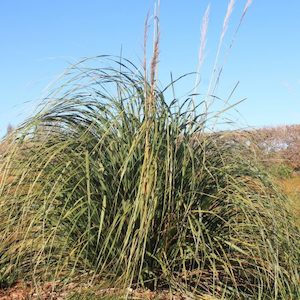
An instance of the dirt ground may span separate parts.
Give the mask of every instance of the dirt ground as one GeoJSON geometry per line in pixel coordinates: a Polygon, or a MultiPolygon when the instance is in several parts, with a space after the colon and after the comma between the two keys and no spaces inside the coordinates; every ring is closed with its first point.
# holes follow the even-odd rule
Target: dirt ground
{"type": "MultiPolygon", "coordinates": [[[[117,288],[97,288],[97,286],[89,287],[82,286],[77,283],[70,283],[62,287],[57,283],[47,283],[41,286],[38,290],[29,283],[19,281],[13,286],[8,289],[0,289],[0,300],[30,300],[28,299],[37,300],[62,300],[66,299],[73,300],[100,300],[98,299],[107,300],[118,300],[125,299],[124,295],[128,295],[127,299],[144,300],[165,300],[169,299],[176,300],[190,300],[192,299],[179,293],[171,293],[168,291],[153,292],[149,290],[137,289],[138,290],[129,289],[125,291],[117,288]]],[[[208,296],[206,300],[213,300],[214,298],[208,296]]]]}

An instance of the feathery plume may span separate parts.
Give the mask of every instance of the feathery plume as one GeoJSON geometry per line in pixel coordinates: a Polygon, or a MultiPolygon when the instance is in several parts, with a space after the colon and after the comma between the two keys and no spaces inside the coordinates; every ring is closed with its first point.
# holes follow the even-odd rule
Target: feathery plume
{"type": "Polygon", "coordinates": [[[243,15],[243,17],[246,13],[250,5],[252,4],[252,0],[247,0],[247,1],[244,8],[243,15]]]}
{"type": "Polygon", "coordinates": [[[201,28],[201,35],[199,53],[199,61],[198,70],[199,68],[203,62],[204,58],[204,53],[206,45],[206,39],[208,28],[209,17],[210,9],[210,5],[208,5],[206,9],[205,13],[203,17],[201,28]]]}
{"type": "Polygon", "coordinates": [[[233,10],[235,0],[234,2],[234,0],[230,0],[230,1],[228,5],[226,14],[224,19],[222,33],[221,35],[221,39],[222,41],[228,28],[228,26],[229,20],[233,10]]]}
{"type": "Polygon", "coordinates": [[[157,74],[158,65],[159,47],[160,32],[159,29],[159,20],[160,4],[160,0],[158,0],[156,5],[156,3],[155,2],[154,13],[154,21],[153,40],[153,54],[151,64],[151,82],[154,86],[156,80],[157,74]]]}
{"type": "Polygon", "coordinates": [[[219,59],[219,57],[223,42],[225,34],[226,34],[228,27],[229,20],[231,15],[232,14],[235,1],[236,0],[230,0],[228,4],[227,10],[224,19],[221,36],[220,37],[216,55],[214,65],[212,70],[212,74],[210,80],[207,92],[207,95],[211,94],[211,91],[213,83],[214,81],[214,85],[213,90],[215,90],[218,80],[216,79],[215,81],[216,70],[217,72],[217,66],[219,59]]]}
{"type": "MultiPolygon", "coordinates": [[[[208,5],[202,19],[200,34],[200,45],[198,55],[198,64],[197,68],[196,75],[194,90],[194,94],[198,93],[197,92],[197,89],[199,85],[200,81],[200,73],[201,69],[204,59],[205,47],[206,49],[207,35],[208,28],[210,9],[210,5],[208,5]]],[[[191,102],[193,111],[195,108],[195,96],[193,96],[191,102]]]]}
{"type": "MultiPolygon", "coordinates": [[[[224,62],[223,66],[225,64],[229,55],[230,51],[232,48],[241,25],[246,14],[250,5],[252,4],[252,0],[247,0],[246,4],[245,4],[243,12],[238,25],[236,29],[230,44],[226,52],[224,62]]],[[[219,78],[221,74],[220,71],[218,75],[217,81],[219,81],[219,78]]]]}

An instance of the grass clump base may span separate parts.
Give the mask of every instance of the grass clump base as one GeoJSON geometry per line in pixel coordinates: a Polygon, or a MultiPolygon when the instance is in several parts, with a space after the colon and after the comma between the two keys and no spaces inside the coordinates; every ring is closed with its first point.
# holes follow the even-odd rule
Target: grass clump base
{"type": "MultiPolygon", "coordinates": [[[[63,80],[63,84],[48,96],[41,111],[22,125],[14,134],[1,164],[0,211],[0,286],[10,285],[19,278],[34,281],[37,285],[48,280],[67,282],[83,274],[88,274],[89,282],[102,282],[111,287],[162,289],[171,289],[198,298],[210,295],[216,298],[237,299],[295,299],[299,296],[299,231],[295,226],[287,208],[286,199],[278,193],[266,175],[254,164],[250,154],[239,144],[229,143],[215,135],[205,133],[207,119],[204,114],[197,114],[197,109],[188,110],[189,96],[182,106],[175,97],[165,99],[169,89],[159,89],[129,61],[105,57],[99,57],[105,64],[95,68],[86,67],[87,61],[75,66],[63,80]]],[[[168,88],[174,89],[174,82],[168,88]]]]}

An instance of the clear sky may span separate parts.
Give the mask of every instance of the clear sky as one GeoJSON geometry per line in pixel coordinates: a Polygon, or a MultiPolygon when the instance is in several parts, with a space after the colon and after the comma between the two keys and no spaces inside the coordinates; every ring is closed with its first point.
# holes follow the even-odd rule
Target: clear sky
{"type": "MultiPolygon", "coordinates": [[[[83,1],[65,0],[50,0],[46,1],[32,0],[10,0],[0,2],[0,137],[5,131],[8,123],[16,125],[31,113],[49,83],[69,65],[84,57],[106,54],[118,55],[122,46],[123,56],[139,63],[143,56],[143,43],[144,21],[148,10],[152,11],[154,2],[150,0],[87,0],[83,1]]],[[[243,122],[253,126],[266,126],[284,124],[300,123],[300,0],[284,0],[253,0],[243,23],[224,69],[217,95],[225,99],[239,80],[239,86],[231,101],[237,101],[243,98],[248,99],[237,107],[243,118],[243,122]]],[[[161,0],[160,22],[161,28],[161,51],[159,71],[162,83],[167,83],[171,70],[175,77],[191,71],[195,71],[197,67],[201,20],[207,4],[211,4],[205,59],[201,76],[203,92],[207,86],[228,2],[227,0],[188,0],[184,1],[161,0]]],[[[227,37],[224,42],[224,50],[226,51],[245,5],[246,0],[237,0],[229,26],[227,37]]],[[[188,90],[193,87],[194,79],[187,80],[179,87],[179,91],[188,90]]]]}

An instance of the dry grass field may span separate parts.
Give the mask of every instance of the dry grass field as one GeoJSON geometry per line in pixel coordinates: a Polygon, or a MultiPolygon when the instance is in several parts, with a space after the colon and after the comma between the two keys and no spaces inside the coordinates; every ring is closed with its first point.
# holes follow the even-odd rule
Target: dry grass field
{"type": "Polygon", "coordinates": [[[283,189],[286,194],[291,198],[293,207],[293,211],[295,212],[297,220],[297,225],[299,225],[300,227],[300,176],[293,176],[295,177],[285,179],[281,179],[279,182],[283,189]]]}

